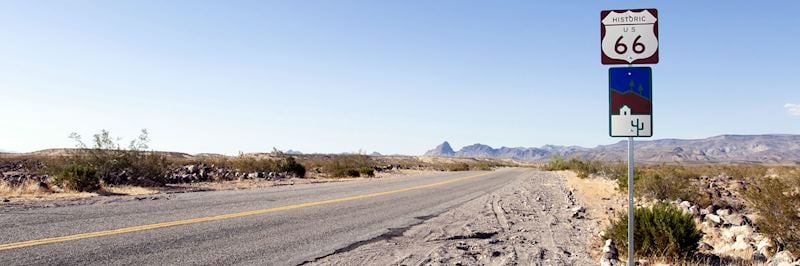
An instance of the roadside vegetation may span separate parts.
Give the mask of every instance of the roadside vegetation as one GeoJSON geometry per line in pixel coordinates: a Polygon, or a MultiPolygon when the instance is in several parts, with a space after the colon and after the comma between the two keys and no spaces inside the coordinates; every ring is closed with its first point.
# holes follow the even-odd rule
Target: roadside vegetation
{"type": "MultiPolygon", "coordinates": [[[[677,212],[670,208],[662,206],[664,202],[679,203],[685,201],[709,210],[727,210],[732,212],[757,214],[752,226],[758,232],[775,241],[774,251],[787,250],[795,254],[800,254],[800,192],[800,166],[793,165],[779,166],[772,166],[745,164],[719,164],[685,165],[675,163],[671,164],[638,164],[634,176],[635,196],[645,202],[658,202],[651,208],[638,208],[635,212],[637,245],[635,246],[637,254],[655,258],[685,257],[692,254],[697,247],[699,238],[695,235],[695,225],[701,223],[695,212],[695,222],[685,209],[677,212]]],[[[544,170],[553,171],[568,170],[573,171],[581,178],[602,178],[615,180],[620,193],[627,193],[627,167],[625,162],[588,161],[572,158],[555,157],[540,167],[544,170]]],[[[626,232],[627,216],[620,214],[607,230],[607,236],[624,248],[626,245],[626,232]]]]}
{"type": "MultiPolygon", "coordinates": [[[[690,257],[697,251],[698,243],[702,237],[702,233],[696,226],[691,215],[680,211],[677,207],[664,203],[660,203],[648,208],[637,208],[634,213],[635,228],[634,232],[635,240],[634,250],[636,257],[658,257],[681,258],[686,259],[690,257]]],[[[627,253],[627,228],[628,218],[627,213],[620,212],[617,219],[612,222],[607,230],[607,237],[620,245],[621,254],[627,253]]]]}
{"type": "Polygon", "coordinates": [[[266,153],[241,153],[237,156],[230,156],[210,154],[192,155],[149,150],[150,136],[143,128],[138,137],[128,142],[124,142],[104,129],[87,139],[75,133],[68,136],[75,142],[75,148],[50,150],[41,153],[0,155],[0,196],[31,194],[58,191],[95,192],[110,186],[123,186],[158,187],[168,184],[213,181],[229,181],[249,179],[319,178],[374,177],[379,173],[394,172],[402,170],[467,171],[474,170],[487,171],[498,167],[519,166],[515,163],[485,159],[454,158],[426,160],[411,156],[370,156],[362,154],[324,154],[290,155],[276,149],[266,153]]]}

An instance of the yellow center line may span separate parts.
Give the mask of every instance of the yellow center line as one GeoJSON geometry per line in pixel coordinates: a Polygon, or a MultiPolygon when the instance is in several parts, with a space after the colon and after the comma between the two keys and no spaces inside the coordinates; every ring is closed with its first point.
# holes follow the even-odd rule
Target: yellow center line
{"type": "Polygon", "coordinates": [[[39,239],[19,242],[14,243],[0,244],[0,251],[47,244],[112,235],[176,226],[229,219],[281,211],[343,202],[369,198],[405,192],[439,186],[477,177],[489,174],[484,173],[423,185],[388,191],[365,194],[333,199],[270,208],[218,215],[150,224],[107,230],[76,234],[72,235],[39,239]]]}

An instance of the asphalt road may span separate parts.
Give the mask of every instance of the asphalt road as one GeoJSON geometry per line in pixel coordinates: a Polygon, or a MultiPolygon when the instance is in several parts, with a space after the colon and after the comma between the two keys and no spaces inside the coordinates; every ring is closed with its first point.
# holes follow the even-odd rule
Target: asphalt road
{"type": "Polygon", "coordinates": [[[503,186],[533,169],[505,169],[492,172],[454,172],[331,183],[288,186],[258,189],[170,194],[156,199],[137,200],[130,196],[103,203],[24,210],[0,211],[0,265],[26,265],[35,264],[58,265],[139,265],[143,264],[218,265],[240,264],[277,265],[296,265],[337,252],[344,251],[381,236],[394,233],[503,186]]]}

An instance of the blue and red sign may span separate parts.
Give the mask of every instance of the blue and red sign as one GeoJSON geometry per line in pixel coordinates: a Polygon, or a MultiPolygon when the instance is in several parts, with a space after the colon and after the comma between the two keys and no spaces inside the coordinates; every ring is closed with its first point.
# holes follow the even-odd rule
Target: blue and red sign
{"type": "Polygon", "coordinates": [[[650,67],[621,67],[621,68],[609,68],[609,101],[610,123],[609,132],[612,137],[652,137],[652,71],[650,67]]]}

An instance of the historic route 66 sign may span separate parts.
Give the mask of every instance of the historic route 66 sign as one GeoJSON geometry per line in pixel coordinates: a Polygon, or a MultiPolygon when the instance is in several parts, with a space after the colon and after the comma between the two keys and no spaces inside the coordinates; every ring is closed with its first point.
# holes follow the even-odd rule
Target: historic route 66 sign
{"type": "Polygon", "coordinates": [[[657,64],[659,59],[658,48],[658,14],[656,9],[635,9],[633,10],[606,10],[601,12],[601,58],[602,64],[657,64]]]}

